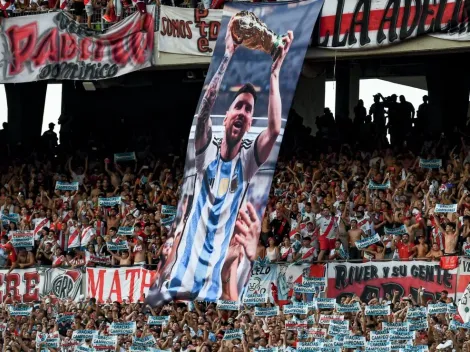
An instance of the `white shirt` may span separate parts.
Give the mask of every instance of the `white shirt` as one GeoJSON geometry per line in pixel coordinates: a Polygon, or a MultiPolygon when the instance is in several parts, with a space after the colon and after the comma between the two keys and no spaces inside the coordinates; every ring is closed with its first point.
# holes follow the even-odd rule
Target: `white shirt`
{"type": "Polygon", "coordinates": [[[222,290],[221,279],[221,273],[223,261],[228,251],[229,239],[232,235],[238,211],[244,200],[245,193],[252,178],[260,166],[257,161],[255,141],[243,140],[238,154],[231,160],[226,161],[222,159],[220,154],[222,139],[213,137],[205,149],[195,156],[196,171],[194,188],[195,192],[190,214],[177,251],[176,261],[171,272],[168,291],[175,300],[180,293],[182,297],[192,292],[197,299],[213,301],[219,298],[222,290]]]}

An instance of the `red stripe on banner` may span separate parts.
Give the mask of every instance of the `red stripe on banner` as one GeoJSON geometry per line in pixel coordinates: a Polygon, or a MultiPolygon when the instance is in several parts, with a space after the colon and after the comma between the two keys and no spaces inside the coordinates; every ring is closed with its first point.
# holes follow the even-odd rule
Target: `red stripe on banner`
{"type": "MultiPolygon", "coordinates": [[[[326,266],[323,264],[312,264],[314,265],[310,265],[309,276],[312,277],[325,277],[326,275],[326,266]]],[[[286,304],[290,304],[290,297],[292,297],[293,293],[293,289],[290,289],[288,295],[289,300],[279,300],[278,303],[281,307],[286,304]]],[[[302,275],[299,275],[293,282],[293,284],[296,283],[302,283],[302,275]]]]}
{"type": "Polygon", "coordinates": [[[310,277],[323,277],[326,275],[325,270],[326,266],[323,264],[315,264],[310,266],[310,277]]]}
{"type": "Polygon", "coordinates": [[[470,282],[470,275],[464,275],[460,274],[459,277],[457,284],[457,293],[463,293],[470,282]]]}
{"type": "MultiPolygon", "coordinates": [[[[385,9],[381,10],[371,10],[369,18],[369,26],[368,24],[369,31],[378,31],[385,14],[390,17],[393,13],[392,8],[388,10],[386,14],[385,9]]],[[[328,31],[331,37],[335,30],[335,23],[336,15],[329,16],[320,17],[320,37],[325,37],[328,31]]],[[[353,13],[343,13],[342,16],[340,28],[340,34],[343,35],[350,30],[350,26],[353,19],[353,13]]],[[[448,3],[444,9],[441,22],[441,26],[445,26],[446,23],[452,19],[453,13],[455,6],[455,2],[453,3],[448,3]]],[[[434,15],[428,15],[425,22],[427,26],[431,25],[437,14],[439,9],[439,5],[435,5],[429,4],[429,11],[434,11],[434,15]]],[[[398,34],[401,27],[403,19],[405,8],[401,7],[399,10],[398,18],[396,27],[398,34]]],[[[412,24],[415,14],[415,8],[413,5],[411,8],[408,23],[408,27],[412,24]]],[[[391,21],[386,21],[383,28],[385,30],[390,28],[391,21]]],[[[356,22],[360,21],[364,18],[362,12],[357,15],[356,22]]],[[[361,26],[355,26],[355,33],[359,33],[361,29],[361,26]]]]}

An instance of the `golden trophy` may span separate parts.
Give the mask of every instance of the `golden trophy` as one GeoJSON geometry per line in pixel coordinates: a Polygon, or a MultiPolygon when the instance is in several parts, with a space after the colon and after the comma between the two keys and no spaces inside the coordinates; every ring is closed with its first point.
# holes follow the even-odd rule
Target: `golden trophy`
{"type": "Polygon", "coordinates": [[[253,50],[259,50],[264,52],[270,54],[274,61],[276,60],[281,53],[280,45],[283,43],[283,37],[276,34],[257,18],[254,13],[246,11],[241,11],[234,16],[232,21],[231,34],[234,42],[238,45],[242,45],[253,50]]]}

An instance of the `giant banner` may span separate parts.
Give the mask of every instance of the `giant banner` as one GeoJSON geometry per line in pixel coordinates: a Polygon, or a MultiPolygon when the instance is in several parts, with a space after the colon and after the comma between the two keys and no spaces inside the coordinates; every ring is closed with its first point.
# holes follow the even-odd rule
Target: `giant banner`
{"type": "Polygon", "coordinates": [[[307,48],[322,1],[309,1],[291,3],[226,3],[211,64],[190,133],[186,159],[184,180],[175,220],[166,243],[165,257],[149,292],[147,303],[153,305],[172,300],[196,300],[215,301],[219,299],[237,301],[248,280],[256,252],[260,232],[261,214],[265,208],[287,117],[307,48]]]}
{"type": "Polygon", "coordinates": [[[82,272],[79,270],[55,268],[49,268],[37,267],[39,268],[20,269],[9,272],[9,270],[0,270],[0,304],[7,298],[12,298],[14,301],[26,303],[38,301],[44,296],[49,295],[53,295],[60,299],[71,299],[76,300],[79,298],[82,281],[82,272]]]}
{"type": "Polygon", "coordinates": [[[392,297],[396,290],[400,298],[411,294],[416,300],[419,287],[424,287],[424,301],[438,298],[443,290],[448,291],[449,295],[453,295],[456,290],[457,280],[457,269],[451,270],[445,270],[440,267],[439,263],[420,261],[410,261],[408,262],[371,262],[358,264],[354,263],[339,263],[333,262],[328,264],[328,297],[333,297],[339,300],[344,296],[350,296],[354,294],[360,297],[362,301],[367,302],[374,297],[383,298],[388,294],[392,297]]]}
{"type": "Polygon", "coordinates": [[[374,48],[396,43],[422,35],[431,35],[442,39],[459,40],[470,40],[468,18],[464,16],[464,0],[441,0],[437,1],[419,0],[334,0],[325,2],[322,11],[319,28],[319,46],[337,49],[361,49],[374,48]]]}
{"type": "Polygon", "coordinates": [[[18,83],[49,79],[64,80],[97,80],[115,77],[151,66],[153,55],[155,22],[154,15],[156,6],[147,6],[148,12],[144,23],[145,32],[141,32],[141,25],[138,12],[128,17],[108,29],[105,34],[100,34],[77,24],[70,15],[65,12],[59,12],[28,16],[22,16],[3,19],[0,37],[0,57],[2,64],[0,68],[0,83],[18,83]]]}
{"type": "Polygon", "coordinates": [[[152,281],[154,280],[155,271],[144,269],[140,267],[126,267],[122,268],[87,268],[87,285],[86,283],[87,296],[96,298],[98,302],[102,303],[108,300],[122,302],[125,300],[133,303],[144,300],[152,281]]]}
{"type": "Polygon", "coordinates": [[[158,33],[158,50],[163,52],[194,55],[212,56],[216,42],[220,29],[220,24],[222,17],[222,10],[210,9],[210,10],[182,8],[162,5],[160,8],[160,27],[158,33]]]}

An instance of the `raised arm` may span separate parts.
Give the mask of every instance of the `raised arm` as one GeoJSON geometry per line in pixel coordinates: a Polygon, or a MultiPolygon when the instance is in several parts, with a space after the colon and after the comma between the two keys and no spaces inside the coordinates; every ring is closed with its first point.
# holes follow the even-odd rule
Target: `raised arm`
{"type": "Polygon", "coordinates": [[[285,37],[281,46],[282,50],[280,55],[273,63],[271,69],[268,114],[268,127],[258,137],[256,145],[258,158],[260,163],[264,163],[268,158],[272,148],[274,145],[281,129],[282,105],[279,86],[279,81],[280,69],[294,39],[292,31],[289,31],[285,37]]]}
{"type": "Polygon", "coordinates": [[[220,87],[222,81],[230,61],[236,48],[231,35],[231,30],[232,20],[230,20],[227,29],[225,40],[226,47],[225,54],[216,72],[212,78],[200,104],[197,119],[195,135],[195,142],[196,154],[204,150],[210,141],[212,134],[212,123],[210,117],[211,111],[216,100],[220,87]]]}

